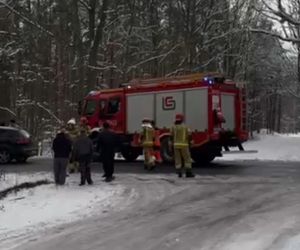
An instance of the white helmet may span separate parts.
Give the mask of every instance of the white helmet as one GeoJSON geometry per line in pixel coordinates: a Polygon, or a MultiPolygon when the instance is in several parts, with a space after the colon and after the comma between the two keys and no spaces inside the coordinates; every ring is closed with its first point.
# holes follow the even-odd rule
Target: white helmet
{"type": "Polygon", "coordinates": [[[70,119],[67,123],[68,124],[76,125],[76,122],[74,118],[70,119]]]}

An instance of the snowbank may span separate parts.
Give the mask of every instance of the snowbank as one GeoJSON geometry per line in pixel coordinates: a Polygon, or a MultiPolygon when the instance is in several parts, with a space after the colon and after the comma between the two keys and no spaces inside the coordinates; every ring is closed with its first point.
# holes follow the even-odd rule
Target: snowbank
{"type": "Polygon", "coordinates": [[[264,134],[256,134],[254,139],[248,141],[243,144],[245,150],[258,150],[258,153],[250,154],[231,154],[225,155],[219,160],[257,160],[280,161],[300,161],[300,134],[278,134],[276,133],[272,135],[264,134]]]}
{"type": "MultiPolygon", "coordinates": [[[[124,191],[124,187],[115,183],[109,184],[102,182],[101,174],[94,174],[93,177],[95,184],[91,186],[78,187],[79,175],[75,174],[68,178],[66,185],[57,187],[53,184],[39,186],[32,189],[28,189],[15,193],[9,195],[0,201],[0,242],[8,237],[10,238],[16,236],[34,232],[36,229],[47,228],[60,224],[66,223],[85,218],[96,213],[99,215],[110,207],[115,206],[124,191]]],[[[22,175],[10,174],[6,175],[6,179],[0,181],[0,190],[25,181],[29,181],[49,179],[52,180],[51,174],[47,173],[39,173],[34,175],[22,175]]],[[[128,194],[128,200],[130,200],[132,194],[128,194]]]]}
{"type": "MultiPolygon", "coordinates": [[[[25,182],[29,182],[48,179],[52,181],[53,179],[53,175],[50,173],[43,172],[39,173],[35,173],[33,174],[26,173],[28,174],[12,174],[14,173],[5,174],[5,173],[1,176],[0,181],[0,191],[4,191],[3,190],[20,184],[25,182]]],[[[1,200],[0,203],[1,205],[1,200]]]]}

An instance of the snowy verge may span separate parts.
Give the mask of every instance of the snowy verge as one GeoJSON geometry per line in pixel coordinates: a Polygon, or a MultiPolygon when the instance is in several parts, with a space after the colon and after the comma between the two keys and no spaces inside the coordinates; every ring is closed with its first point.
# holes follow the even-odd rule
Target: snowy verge
{"type": "Polygon", "coordinates": [[[217,159],[224,160],[251,160],[274,161],[300,161],[300,134],[280,134],[276,133],[272,135],[266,134],[256,134],[253,139],[248,141],[243,144],[245,150],[258,150],[258,153],[244,154],[224,154],[224,156],[217,159]]]}
{"type": "MultiPolygon", "coordinates": [[[[79,174],[74,174],[68,178],[66,186],[58,186],[51,184],[23,190],[9,195],[0,201],[0,242],[12,238],[22,235],[22,237],[48,228],[86,218],[95,215],[99,216],[115,206],[121,201],[121,197],[124,195],[125,189],[122,185],[115,183],[109,184],[102,182],[101,174],[94,174],[93,177],[95,184],[91,186],[87,186],[78,187],[79,179],[79,174]]],[[[7,174],[5,180],[0,180],[0,190],[24,181],[35,181],[45,179],[53,180],[51,173],[39,173],[34,175],[20,174],[7,174]]],[[[129,195],[127,192],[127,202],[134,197],[134,192],[132,191],[129,195]]],[[[127,205],[122,203],[122,207],[127,205]]]]}

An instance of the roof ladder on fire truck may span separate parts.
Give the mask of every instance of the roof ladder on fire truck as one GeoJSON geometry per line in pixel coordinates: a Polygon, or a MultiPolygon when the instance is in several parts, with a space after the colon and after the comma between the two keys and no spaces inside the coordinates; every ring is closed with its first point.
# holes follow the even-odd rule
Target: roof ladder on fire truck
{"type": "Polygon", "coordinates": [[[247,95],[246,88],[245,86],[243,89],[242,87],[241,100],[242,109],[241,111],[242,115],[241,113],[241,119],[242,129],[243,131],[247,131],[248,126],[247,125],[247,97],[246,99],[247,95]]]}
{"type": "MultiPolygon", "coordinates": [[[[241,129],[244,131],[246,131],[247,127],[247,95],[246,88],[244,85],[243,88],[241,90],[241,129]]],[[[239,141],[237,145],[240,151],[244,151],[244,149],[241,143],[239,141]]]]}
{"type": "MultiPolygon", "coordinates": [[[[240,95],[241,101],[241,130],[243,131],[247,131],[248,126],[247,121],[247,90],[244,84],[241,90],[241,97],[240,95]]],[[[255,150],[244,150],[244,149],[241,143],[238,140],[237,145],[238,149],[239,147],[239,151],[230,151],[228,146],[227,145],[227,150],[224,146],[225,149],[226,150],[221,153],[225,154],[248,153],[256,153],[259,151],[255,150]]]]}

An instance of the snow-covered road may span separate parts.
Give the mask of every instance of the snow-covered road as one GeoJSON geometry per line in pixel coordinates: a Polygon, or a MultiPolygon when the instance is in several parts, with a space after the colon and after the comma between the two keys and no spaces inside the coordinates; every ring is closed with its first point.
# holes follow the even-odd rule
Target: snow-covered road
{"type": "MultiPolygon", "coordinates": [[[[52,183],[44,185],[9,193],[5,198],[0,199],[0,250],[3,245],[7,247],[12,246],[8,242],[15,244],[17,238],[25,238],[38,232],[48,230],[54,227],[86,218],[95,214],[98,216],[105,213],[110,210],[114,209],[126,192],[127,200],[128,204],[134,197],[134,190],[128,193],[125,187],[119,184],[106,185],[102,181],[101,174],[94,174],[93,177],[96,185],[80,187],[78,186],[79,174],[75,174],[69,177],[65,186],[57,186],[52,183]]],[[[33,174],[24,173],[22,174],[6,174],[5,179],[0,180],[0,191],[13,186],[27,182],[32,182],[43,180],[53,180],[52,173],[46,172],[40,172],[33,174]]],[[[125,200],[122,198],[123,206],[125,200]]]]}
{"type": "MultiPolygon", "coordinates": [[[[210,166],[194,169],[197,175],[195,179],[178,179],[174,174],[173,166],[161,166],[152,174],[143,171],[142,163],[131,164],[123,162],[116,163],[116,181],[111,184],[101,182],[101,169],[97,163],[93,167],[93,175],[96,179],[95,186],[82,189],[77,186],[78,176],[71,176],[66,187],[57,189],[52,185],[38,187],[33,191],[26,191],[8,196],[5,201],[7,211],[0,219],[0,227],[4,231],[0,232],[0,250],[50,250],[54,249],[71,250],[165,250],[169,249],[176,250],[188,249],[193,250],[300,250],[300,172],[299,135],[262,135],[259,140],[247,142],[246,149],[257,149],[261,152],[256,155],[228,155],[210,166]],[[46,217],[36,217],[29,222],[36,226],[28,227],[24,218],[43,213],[46,217]],[[13,215],[24,208],[23,221],[13,215]],[[41,193],[49,195],[49,200],[38,201],[41,193]],[[56,207],[60,207],[63,213],[50,214],[56,207]],[[35,210],[30,212],[33,203],[35,210]]],[[[5,166],[6,173],[12,174],[12,182],[27,178],[21,175],[38,176],[42,170],[48,175],[52,164],[51,159],[35,159],[25,166],[13,165],[5,166]]]]}
{"type": "MultiPolygon", "coordinates": [[[[300,246],[299,236],[300,222],[300,183],[297,176],[300,176],[300,171],[293,163],[284,171],[279,165],[267,165],[264,167],[270,172],[268,176],[251,175],[251,169],[245,172],[242,165],[239,173],[232,175],[209,175],[197,176],[195,180],[178,179],[173,175],[167,174],[147,175],[123,174],[117,184],[126,187],[126,192],[122,194],[120,210],[111,210],[106,214],[94,214],[92,218],[88,218],[84,221],[63,225],[26,238],[26,244],[20,238],[17,243],[22,245],[12,249],[25,250],[48,250],[52,249],[75,250],[104,250],[109,249],[120,250],[163,249],[220,250],[229,250],[242,249],[246,250],[279,249],[298,250],[300,246]],[[128,195],[135,189],[136,194],[131,202],[124,204],[128,195]]],[[[257,167],[253,161],[253,171],[257,171],[257,167]]]]}

